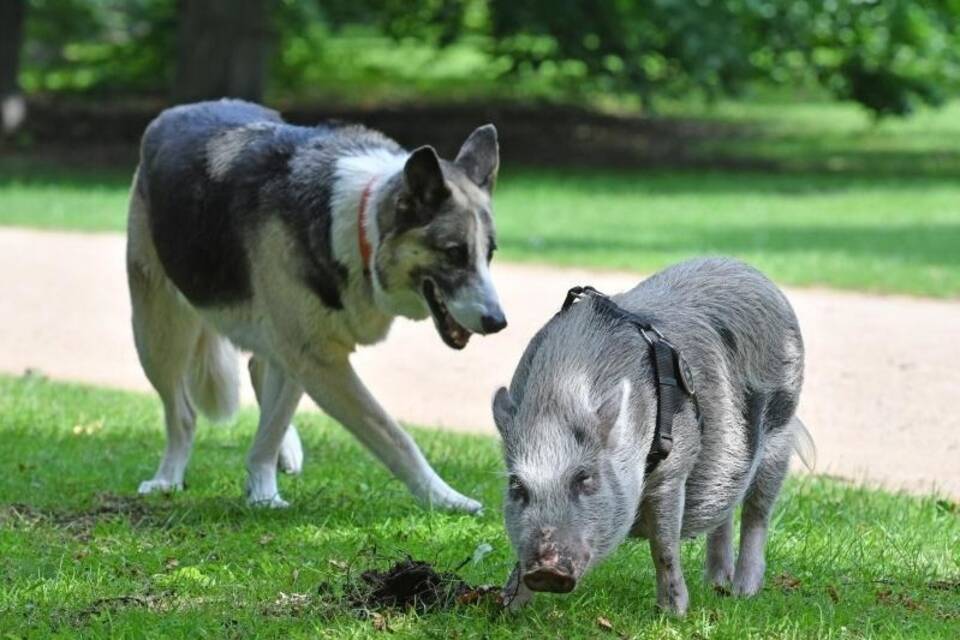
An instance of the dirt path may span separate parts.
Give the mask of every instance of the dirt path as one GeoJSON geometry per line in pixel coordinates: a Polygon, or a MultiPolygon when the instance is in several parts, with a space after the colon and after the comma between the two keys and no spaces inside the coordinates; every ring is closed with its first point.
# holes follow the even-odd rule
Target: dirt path
{"type": "MultiPolygon", "coordinates": [[[[951,403],[960,393],[960,302],[874,296],[809,289],[788,291],[804,330],[808,353],[806,385],[799,410],[818,443],[818,471],[919,492],[935,489],[960,497],[960,411],[951,403]]],[[[91,235],[0,229],[0,371],[16,374],[33,367],[54,378],[139,390],[149,389],[133,350],[124,272],[124,239],[117,235],[91,235]]],[[[612,293],[635,284],[639,275],[499,264],[493,271],[511,324],[508,330],[496,336],[475,339],[462,354],[443,347],[429,322],[398,321],[385,344],[360,350],[354,359],[361,376],[389,411],[404,421],[450,429],[493,432],[488,402],[496,386],[507,382],[528,338],[556,310],[569,286],[585,282],[612,293]]],[[[245,398],[252,402],[252,393],[245,382],[245,398]]]]}

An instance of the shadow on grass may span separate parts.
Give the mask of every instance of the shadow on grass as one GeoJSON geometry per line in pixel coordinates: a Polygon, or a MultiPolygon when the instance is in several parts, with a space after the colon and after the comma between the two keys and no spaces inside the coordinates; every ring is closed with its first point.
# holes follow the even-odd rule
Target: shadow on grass
{"type": "MultiPolygon", "coordinates": [[[[236,424],[220,429],[202,423],[186,492],[168,497],[136,498],[135,484],[153,471],[162,443],[158,402],[148,396],[0,376],[0,478],[0,539],[14,551],[0,556],[0,573],[10,585],[11,606],[0,606],[0,623],[12,629],[83,631],[157,630],[158,635],[221,635],[238,625],[246,634],[269,636],[322,624],[358,638],[379,632],[347,606],[328,607],[324,585],[343,584],[370,566],[384,567],[409,552],[444,569],[456,569],[481,541],[495,547],[485,561],[457,570],[473,583],[503,580],[512,557],[500,520],[501,467],[496,439],[419,431],[415,434],[442,475],[489,506],[482,517],[440,516],[423,511],[351,437],[324,418],[311,414],[296,417],[308,455],[304,477],[281,483],[293,507],[282,512],[247,509],[238,493],[243,479],[243,455],[252,435],[254,415],[244,411],[236,424]]],[[[790,478],[775,514],[768,550],[768,587],[751,602],[719,596],[702,583],[703,541],[683,546],[682,559],[693,606],[686,620],[665,619],[654,612],[655,582],[647,544],[630,541],[599,567],[569,597],[544,597],[518,616],[500,616],[477,606],[423,615],[391,611],[389,621],[403,634],[474,637],[478,628],[498,637],[554,636],[559,627],[566,637],[597,637],[599,617],[625,635],[742,637],[754,635],[813,636],[852,633],[872,636],[907,628],[907,636],[941,637],[960,614],[956,602],[957,507],[954,502],[907,498],[818,478],[790,478]]]]}

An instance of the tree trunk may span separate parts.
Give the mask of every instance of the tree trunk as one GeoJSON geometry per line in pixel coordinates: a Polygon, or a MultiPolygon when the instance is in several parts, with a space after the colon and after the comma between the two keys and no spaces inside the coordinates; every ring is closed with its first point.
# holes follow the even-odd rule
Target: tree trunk
{"type": "Polygon", "coordinates": [[[3,133],[10,133],[19,126],[25,116],[25,104],[19,90],[18,78],[20,62],[20,54],[23,37],[23,24],[26,11],[26,0],[0,0],[0,127],[3,133]]]}
{"type": "Polygon", "coordinates": [[[235,97],[258,101],[262,99],[266,75],[268,52],[273,37],[270,23],[273,0],[180,0],[179,9],[178,57],[173,92],[174,99],[179,102],[225,97],[235,97]]]}

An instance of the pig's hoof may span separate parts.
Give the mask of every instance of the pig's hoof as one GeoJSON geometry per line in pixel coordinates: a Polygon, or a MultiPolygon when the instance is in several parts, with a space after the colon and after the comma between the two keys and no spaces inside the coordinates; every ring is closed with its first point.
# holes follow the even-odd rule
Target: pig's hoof
{"type": "Polygon", "coordinates": [[[278,467],[282,472],[293,475],[297,475],[301,473],[303,465],[304,456],[301,441],[295,427],[292,423],[288,428],[280,447],[278,461],[278,467]]]}
{"type": "Polygon", "coordinates": [[[679,617],[684,616],[688,608],[689,598],[685,585],[676,585],[663,592],[659,593],[657,605],[662,612],[679,617]]]}
{"type": "Polygon", "coordinates": [[[718,567],[708,567],[705,573],[705,579],[708,585],[712,586],[717,592],[726,595],[730,594],[730,586],[733,580],[734,571],[732,567],[727,567],[722,566],[718,567]]]}
{"type": "Polygon", "coordinates": [[[750,570],[738,572],[735,577],[733,583],[733,594],[740,597],[749,597],[754,595],[760,591],[763,585],[764,570],[750,570]]]}
{"type": "Polygon", "coordinates": [[[737,596],[742,596],[747,597],[752,596],[759,592],[763,585],[765,569],[765,563],[761,560],[757,562],[746,562],[739,566],[735,574],[733,582],[733,593],[737,596]]]}
{"type": "Polygon", "coordinates": [[[517,612],[529,604],[533,598],[533,592],[523,586],[518,589],[506,587],[501,593],[501,599],[504,607],[511,612],[517,612]]]}

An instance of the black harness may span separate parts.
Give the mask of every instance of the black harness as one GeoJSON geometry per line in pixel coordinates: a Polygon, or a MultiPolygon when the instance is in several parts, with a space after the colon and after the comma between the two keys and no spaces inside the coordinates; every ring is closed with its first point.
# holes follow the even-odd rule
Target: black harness
{"type": "Polygon", "coordinates": [[[685,394],[692,401],[699,424],[702,430],[702,418],[693,383],[692,373],[679,351],[649,320],[620,307],[604,294],[589,286],[577,286],[569,290],[560,312],[564,312],[585,297],[591,297],[599,310],[635,327],[649,346],[654,367],[658,399],[658,408],[654,436],[646,462],[646,474],[650,473],[670,454],[673,444],[672,428],[675,416],[682,406],[685,394]]]}

